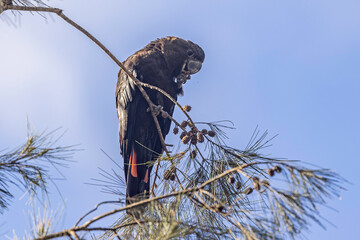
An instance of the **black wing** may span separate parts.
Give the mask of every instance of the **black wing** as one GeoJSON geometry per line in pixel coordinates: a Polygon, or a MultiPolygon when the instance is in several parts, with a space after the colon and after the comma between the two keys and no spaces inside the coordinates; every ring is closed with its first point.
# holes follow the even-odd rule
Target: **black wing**
{"type": "MultiPolygon", "coordinates": [[[[154,121],[150,112],[147,112],[148,104],[138,89],[127,74],[120,69],[116,95],[116,103],[119,120],[119,138],[121,151],[124,161],[124,169],[127,186],[127,195],[131,197],[136,195],[145,191],[149,192],[149,188],[150,184],[149,180],[152,167],[150,162],[155,160],[162,151],[162,147],[154,121]]],[[[164,138],[169,131],[171,121],[158,116],[159,122],[164,138]]],[[[164,99],[162,95],[154,91],[147,91],[154,104],[164,105],[164,99]]],[[[132,68],[128,68],[138,80],[142,78],[138,71],[132,68]]],[[[172,114],[173,108],[167,110],[172,114]]]]}
{"type": "MultiPolygon", "coordinates": [[[[116,95],[116,102],[117,112],[119,120],[119,134],[120,150],[122,155],[124,159],[124,167],[126,182],[128,173],[129,160],[133,146],[133,139],[135,127],[134,121],[136,118],[136,110],[138,105],[141,98],[139,91],[128,75],[122,70],[120,70],[118,78],[117,88],[116,95]]],[[[137,77],[136,70],[130,69],[135,77],[137,77]]]]}

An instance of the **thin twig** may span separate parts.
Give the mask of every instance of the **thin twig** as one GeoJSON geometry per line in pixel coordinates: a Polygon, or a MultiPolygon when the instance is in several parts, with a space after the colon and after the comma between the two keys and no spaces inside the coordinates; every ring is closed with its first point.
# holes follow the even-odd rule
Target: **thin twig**
{"type": "Polygon", "coordinates": [[[186,116],[191,123],[195,126],[195,124],[191,117],[190,116],[177,101],[168,94],[168,93],[161,89],[155,86],[151,85],[147,83],[140,82],[141,85],[145,87],[149,88],[153,90],[155,90],[161,93],[165,96],[181,109],[181,110],[186,116]]]}
{"type": "Polygon", "coordinates": [[[176,125],[180,128],[185,132],[187,132],[185,128],[181,126],[181,124],[176,121],[171,115],[166,112],[167,111],[162,110],[162,114],[163,113],[167,114],[167,116],[171,121],[175,123],[175,125],[176,125]]]}
{"type": "Polygon", "coordinates": [[[99,203],[94,207],[96,208],[94,208],[85,214],[76,222],[75,226],[79,226],[77,225],[87,216],[98,209],[98,207],[104,204],[115,203],[122,203],[119,201],[104,201],[99,203]]]}
{"type": "Polygon", "coordinates": [[[156,168],[153,182],[152,186],[151,191],[150,191],[153,196],[156,196],[154,192],[154,189],[156,184],[156,180],[158,176],[158,171],[160,164],[160,162],[157,158],[156,162],[157,164],[156,168]]]}

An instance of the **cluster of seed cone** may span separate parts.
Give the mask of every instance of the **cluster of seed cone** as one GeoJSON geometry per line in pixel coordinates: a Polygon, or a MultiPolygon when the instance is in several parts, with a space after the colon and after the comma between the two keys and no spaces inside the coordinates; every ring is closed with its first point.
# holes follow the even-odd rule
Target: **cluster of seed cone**
{"type": "Polygon", "coordinates": [[[276,165],[275,167],[274,165],[274,167],[267,170],[268,175],[272,177],[273,175],[274,177],[275,173],[281,173],[282,169],[281,167],[276,165]]]}
{"type": "MultiPolygon", "coordinates": [[[[207,135],[210,137],[214,137],[216,134],[214,131],[203,129],[200,131],[197,129],[191,121],[184,121],[180,124],[180,128],[183,130],[180,136],[182,143],[186,144],[190,143],[194,145],[204,142],[204,136],[207,135]],[[186,128],[190,128],[187,131],[186,128]]],[[[191,106],[187,105],[183,106],[183,110],[188,112],[191,110],[191,106]]],[[[175,135],[179,133],[179,127],[177,126],[172,130],[175,135]]]]}
{"type": "Polygon", "coordinates": [[[226,207],[221,204],[214,204],[210,206],[211,208],[218,212],[219,212],[223,213],[225,209],[225,208],[226,207]]]}
{"type": "MultiPolygon", "coordinates": [[[[185,130],[180,134],[180,138],[182,142],[182,143],[187,144],[190,142],[191,144],[196,145],[197,143],[201,143],[204,142],[204,136],[207,135],[211,137],[213,137],[215,136],[215,132],[213,131],[208,131],[205,129],[204,129],[200,131],[189,121],[183,121],[180,126],[181,126],[181,128],[185,130]],[[191,129],[188,131],[186,131],[186,127],[188,127],[191,129]]],[[[177,134],[179,132],[179,128],[177,127],[175,127],[173,131],[175,133],[173,134],[177,134]]]]}
{"type": "Polygon", "coordinates": [[[175,168],[173,169],[169,169],[165,171],[164,175],[163,179],[164,177],[164,180],[169,180],[174,181],[176,177],[176,170],[175,168]]]}
{"type": "MultiPolygon", "coordinates": [[[[259,177],[254,176],[251,179],[253,183],[253,187],[249,187],[242,191],[243,194],[250,195],[254,190],[254,189],[260,192],[262,186],[266,188],[270,186],[270,183],[266,180],[265,179],[260,181],[259,177]]],[[[243,187],[242,186],[241,182],[237,181],[236,180],[234,175],[230,175],[228,178],[228,182],[231,184],[235,184],[235,188],[238,190],[239,190],[243,187]]],[[[210,206],[212,209],[223,214],[226,209],[224,205],[220,204],[214,204],[210,206]]],[[[277,166],[276,166],[274,171],[278,172],[279,170],[281,173],[281,168],[277,166]]]]}
{"type": "MultiPolygon", "coordinates": [[[[261,186],[264,186],[266,188],[270,186],[270,183],[266,180],[265,179],[260,181],[261,180],[257,177],[255,176],[251,178],[251,179],[253,183],[253,187],[249,187],[245,189],[242,193],[248,195],[250,195],[253,191],[254,189],[260,192],[261,188],[261,186]]],[[[235,188],[239,191],[242,187],[241,183],[239,181],[235,181],[235,179],[234,175],[230,175],[228,178],[228,182],[231,184],[235,184],[235,188]]]]}

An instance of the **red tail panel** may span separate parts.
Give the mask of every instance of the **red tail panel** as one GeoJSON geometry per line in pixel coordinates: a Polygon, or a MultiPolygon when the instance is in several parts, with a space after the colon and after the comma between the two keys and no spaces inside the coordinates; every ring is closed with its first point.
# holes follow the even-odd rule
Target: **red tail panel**
{"type": "Polygon", "coordinates": [[[147,169],[146,172],[144,179],[144,182],[147,183],[148,183],[149,175],[149,169],[147,169]]]}
{"type": "Polygon", "coordinates": [[[137,170],[137,152],[133,149],[133,150],[131,154],[129,163],[130,165],[131,171],[131,175],[134,177],[138,177],[137,170]]]}

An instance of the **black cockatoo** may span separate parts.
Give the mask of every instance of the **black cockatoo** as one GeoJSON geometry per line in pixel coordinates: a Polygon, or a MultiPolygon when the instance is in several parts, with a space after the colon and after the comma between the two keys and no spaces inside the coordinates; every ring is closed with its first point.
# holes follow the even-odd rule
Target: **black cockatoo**
{"type": "MultiPolygon", "coordinates": [[[[150,174],[153,166],[148,162],[153,162],[162,153],[163,149],[154,121],[151,114],[148,110],[149,106],[139,90],[134,84],[128,75],[122,70],[119,70],[118,79],[116,89],[116,104],[119,121],[119,139],[121,151],[124,161],[125,178],[127,186],[126,192],[127,204],[136,201],[138,197],[148,197],[150,188],[150,174]]],[[[168,37],[154,40],[146,46],[129,57],[123,62],[124,66],[138,79],[143,82],[159,87],[176,99],[178,95],[183,93],[182,85],[189,79],[191,74],[197,73],[200,69],[204,60],[205,55],[202,48],[190,41],[187,41],[177,37],[168,37]]],[[[174,109],[174,104],[165,96],[155,90],[145,89],[151,100],[154,104],[160,106],[172,116],[174,109]]],[[[157,116],[164,138],[168,133],[170,128],[171,122],[168,118],[163,118],[161,114],[157,116]]]]}

